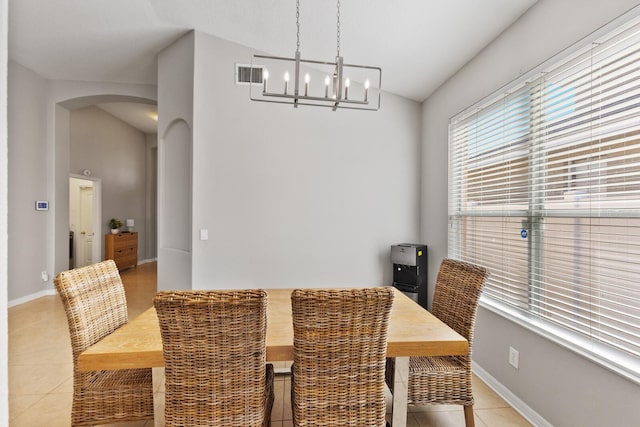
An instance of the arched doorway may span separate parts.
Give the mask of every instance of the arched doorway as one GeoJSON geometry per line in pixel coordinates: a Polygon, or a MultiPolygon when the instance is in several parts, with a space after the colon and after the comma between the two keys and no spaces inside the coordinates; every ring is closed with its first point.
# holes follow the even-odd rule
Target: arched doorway
{"type": "MultiPolygon", "coordinates": [[[[91,162],[100,173],[93,172],[93,177],[101,181],[103,187],[102,224],[92,231],[101,250],[105,245],[103,239],[109,218],[119,216],[122,221],[135,218],[135,229],[139,234],[140,260],[155,259],[157,234],[156,207],[157,171],[157,136],[144,134],[144,148],[136,147],[133,153],[120,145],[119,153],[114,154],[107,148],[96,149],[97,143],[107,143],[108,136],[91,133],[91,129],[93,117],[109,117],[108,121],[122,120],[107,110],[96,106],[112,103],[134,103],[148,105],[155,105],[156,101],[152,99],[120,95],[94,95],[70,99],[57,103],[55,109],[55,201],[55,234],[54,267],[55,273],[68,269],[70,261],[70,198],[69,175],[81,175],[84,169],[93,169],[85,165],[91,162]],[[81,156],[73,152],[82,137],[95,145],[85,148],[81,156]],[[78,126],[79,116],[86,119],[88,110],[90,121],[78,126]],[[129,208],[133,205],[137,206],[134,215],[129,208]],[[134,175],[133,179],[126,175],[134,175]],[[114,205],[120,206],[117,210],[114,205]]],[[[91,259],[97,262],[103,258],[103,253],[100,249],[91,259]]],[[[122,144],[116,131],[113,144],[122,144]]]]}

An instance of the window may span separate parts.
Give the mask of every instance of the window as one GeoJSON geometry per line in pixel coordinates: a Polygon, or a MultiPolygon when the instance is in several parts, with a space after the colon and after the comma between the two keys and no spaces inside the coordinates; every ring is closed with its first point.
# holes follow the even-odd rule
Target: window
{"type": "Polygon", "coordinates": [[[547,66],[525,82],[521,82],[452,118],[449,133],[449,256],[486,266],[491,273],[483,298],[483,304],[513,315],[533,328],[541,329],[582,352],[640,380],[640,21],[627,23],[585,48],[547,66]]]}

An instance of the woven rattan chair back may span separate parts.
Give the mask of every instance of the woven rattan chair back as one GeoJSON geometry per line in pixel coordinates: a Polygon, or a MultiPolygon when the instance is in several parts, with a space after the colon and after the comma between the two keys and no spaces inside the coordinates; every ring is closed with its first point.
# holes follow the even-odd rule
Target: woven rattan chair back
{"type": "Polygon", "coordinates": [[[70,330],[73,356],[75,361],[80,353],[107,335],[128,322],[127,306],[124,288],[119,273],[113,261],[106,261],[60,273],[54,281],[55,287],[62,299],[66,312],[70,330]]]}
{"type": "Polygon", "coordinates": [[[267,294],[262,290],[240,290],[236,291],[164,291],[157,294],[153,301],[159,318],[165,364],[165,426],[196,426],[253,427],[269,425],[270,414],[273,403],[273,371],[270,364],[267,368],[265,344],[267,294]]]}
{"type": "Polygon", "coordinates": [[[291,297],[294,333],[294,363],[292,369],[292,407],[295,426],[334,426],[373,427],[384,426],[386,413],[384,377],[388,323],[394,295],[393,288],[380,287],[376,288],[319,290],[315,289],[294,290],[291,297]]]}
{"type": "Polygon", "coordinates": [[[444,259],[441,264],[437,276],[432,307],[432,313],[469,341],[469,355],[470,357],[478,303],[487,275],[487,270],[483,267],[461,261],[450,259],[444,259]]]}
{"type": "MultiPolygon", "coordinates": [[[[408,392],[408,403],[415,405],[446,404],[463,405],[466,427],[474,427],[471,357],[474,327],[479,299],[488,274],[485,268],[465,262],[449,259],[443,259],[438,272],[432,306],[432,313],[446,324],[468,340],[469,347],[466,356],[410,357],[408,392]]],[[[393,391],[395,359],[387,359],[387,383],[393,391]]]]}
{"type": "Polygon", "coordinates": [[[72,409],[72,426],[101,424],[122,421],[153,419],[153,402],[151,369],[82,372],[78,370],[77,362],[79,354],[123,325],[128,322],[127,306],[123,284],[114,262],[110,260],[60,273],[54,280],[55,287],[61,298],[67,317],[71,340],[74,375],[74,393],[72,409]]]}

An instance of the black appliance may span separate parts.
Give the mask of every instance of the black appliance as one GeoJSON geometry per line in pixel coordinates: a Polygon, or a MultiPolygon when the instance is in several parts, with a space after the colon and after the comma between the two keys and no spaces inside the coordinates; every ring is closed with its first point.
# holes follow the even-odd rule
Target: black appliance
{"type": "Polygon", "coordinates": [[[391,261],[393,265],[393,286],[400,290],[427,310],[427,245],[405,243],[391,246],[391,261]]]}

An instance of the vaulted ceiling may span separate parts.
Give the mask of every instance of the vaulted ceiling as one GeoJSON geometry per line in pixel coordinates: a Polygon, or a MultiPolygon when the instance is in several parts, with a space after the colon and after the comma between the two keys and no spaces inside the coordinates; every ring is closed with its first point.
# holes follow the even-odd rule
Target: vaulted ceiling
{"type": "MultiPolygon", "coordinates": [[[[194,29],[275,55],[292,56],[296,47],[296,0],[130,0],[9,0],[9,57],[46,78],[55,79],[156,84],[156,54],[190,29],[194,29]]],[[[537,0],[340,0],[340,51],[346,62],[378,66],[383,68],[383,88],[387,91],[421,102],[524,13],[537,0]]],[[[332,60],[336,54],[336,2],[325,0],[300,0],[300,49],[305,59],[332,60]]],[[[251,58],[238,58],[239,62],[248,62],[251,58]]]]}

